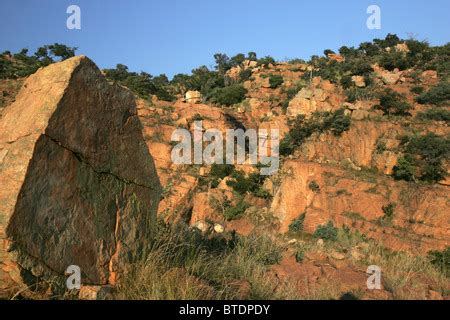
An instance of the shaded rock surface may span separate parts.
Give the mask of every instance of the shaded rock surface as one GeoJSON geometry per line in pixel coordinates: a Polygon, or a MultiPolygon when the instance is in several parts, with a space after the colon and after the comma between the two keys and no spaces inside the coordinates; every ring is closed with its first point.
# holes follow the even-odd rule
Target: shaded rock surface
{"type": "Polygon", "coordinates": [[[0,294],[15,292],[40,280],[61,279],[69,265],[80,266],[82,283],[100,285],[115,284],[118,276],[130,268],[130,264],[142,257],[152,233],[152,227],[156,214],[161,189],[152,158],[146,146],[133,95],[122,87],[108,84],[95,64],[83,55],[41,69],[26,80],[14,103],[5,108],[0,123],[0,183],[2,187],[0,194],[0,294]]]}

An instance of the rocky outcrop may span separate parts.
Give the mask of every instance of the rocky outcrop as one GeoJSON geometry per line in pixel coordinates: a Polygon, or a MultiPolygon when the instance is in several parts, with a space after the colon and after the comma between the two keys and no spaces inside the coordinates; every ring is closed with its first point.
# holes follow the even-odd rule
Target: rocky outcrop
{"type": "Polygon", "coordinates": [[[198,104],[196,103],[201,103],[202,99],[202,96],[200,92],[198,91],[187,91],[185,95],[185,101],[189,103],[198,104]]]}
{"type": "Polygon", "coordinates": [[[64,273],[69,265],[80,266],[82,283],[89,285],[115,284],[118,278],[131,267],[132,263],[142,258],[151,236],[161,190],[152,158],[147,149],[142,133],[142,126],[136,112],[136,106],[133,95],[122,87],[108,84],[95,64],[83,55],[41,69],[26,80],[14,103],[6,108],[0,121],[0,185],[0,294],[5,295],[44,280],[64,280],[64,273]]]}
{"type": "Polygon", "coordinates": [[[336,87],[336,86],[327,80],[322,81],[318,76],[314,80],[314,85],[308,88],[304,88],[298,92],[296,96],[290,101],[287,110],[286,115],[291,118],[295,118],[299,115],[303,115],[308,119],[315,111],[323,112],[330,111],[334,111],[340,108],[344,102],[344,98],[341,92],[336,87]]]}

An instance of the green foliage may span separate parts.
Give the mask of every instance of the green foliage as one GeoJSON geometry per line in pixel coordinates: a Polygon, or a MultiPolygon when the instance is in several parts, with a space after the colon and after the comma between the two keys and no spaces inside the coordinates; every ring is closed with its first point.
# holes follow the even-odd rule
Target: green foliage
{"type": "Polygon", "coordinates": [[[235,84],[230,86],[222,88],[218,88],[214,89],[211,93],[211,101],[218,104],[222,105],[229,106],[239,103],[244,100],[246,95],[247,91],[241,84],[235,84]]]}
{"type": "Polygon", "coordinates": [[[450,98],[450,82],[444,81],[438,84],[425,93],[423,93],[415,99],[418,103],[423,104],[444,105],[448,105],[450,98]]]}
{"type": "Polygon", "coordinates": [[[332,113],[328,113],[324,118],[322,125],[322,130],[330,130],[335,136],[339,136],[344,132],[349,130],[351,124],[351,120],[350,117],[344,114],[345,109],[340,109],[332,113]]]}
{"type": "Polygon", "coordinates": [[[425,89],[423,88],[425,87],[420,86],[416,86],[412,88],[411,87],[411,92],[415,94],[419,94],[419,95],[423,93],[425,89]]]}
{"type": "Polygon", "coordinates": [[[299,217],[294,220],[289,226],[289,231],[293,233],[298,233],[302,232],[304,227],[305,213],[302,213],[299,217]]]}
{"type": "Polygon", "coordinates": [[[347,97],[346,101],[350,103],[353,103],[357,101],[367,100],[371,100],[375,98],[376,94],[373,88],[369,87],[363,88],[351,87],[345,91],[347,97]]]}
{"type": "Polygon", "coordinates": [[[393,175],[394,179],[398,180],[413,181],[414,177],[415,171],[413,163],[414,161],[410,155],[405,155],[405,156],[398,159],[397,164],[397,165],[393,167],[393,175]]]}
{"type": "Polygon", "coordinates": [[[399,115],[403,116],[410,115],[409,111],[412,109],[411,105],[406,102],[406,98],[405,96],[394,91],[388,88],[383,91],[380,95],[380,104],[375,108],[382,110],[385,115],[399,115]]]}
{"type": "Polygon", "coordinates": [[[258,65],[261,66],[268,66],[270,64],[275,64],[276,62],[274,58],[270,56],[266,56],[262,58],[261,57],[258,61],[257,59],[258,62],[258,65]]]}
{"type": "Polygon", "coordinates": [[[320,188],[319,184],[315,181],[311,181],[309,184],[309,189],[316,193],[319,193],[320,192],[320,188]]]}
{"type": "Polygon", "coordinates": [[[217,188],[221,180],[228,176],[229,176],[233,173],[235,169],[233,165],[225,164],[218,164],[214,163],[211,167],[210,173],[209,173],[208,177],[200,177],[199,181],[200,185],[208,185],[208,184],[213,188],[217,188]]]}
{"type": "Polygon", "coordinates": [[[184,93],[189,90],[193,90],[200,91],[205,98],[209,98],[211,91],[216,88],[225,86],[225,81],[224,77],[215,71],[210,71],[205,65],[200,67],[192,70],[192,75],[180,74],[175,75],[170,84],[175,88],[178,93],[184,93]]]}
{"type": "Polygon", "coordinates": [[[384,218],[388,220],[391,220],[393,217],[395,212],[394,212],[396,205],[392,203],[390,203],[387,205],[382,207],[383,212],[384,214],[384,218]]]}
{"type": "Polygon", "coordinates": [[[398,164],[394,168],[394,178],[410,181],[413,180],[418,180],[430,183],[437,182],[444,179],[447,175],[446,171],[442,166],[443,161],[448,159],[450,152],[450,138],[441,137],[431,133],[427,133],[426,135],[420,136],[415,135],[411,136],[404,136],[401,142],[401,146],[405,154],[405,158],[400,158],[398,164]]]}
{"type": "Polygon", "coordinates": [[[248,80],[252,77],[252,70],[250,69],[244,69],[246,70],[242,70],[239,74],[239,80],[240,82],[244,82],[248,80]]]}
{"type": "Polygon", "coordinates": [[[424,112],[418,113],[416,117],[420,120],[445,121],[449,126],[450,122],[450,111],[446,109],[442,108],[430,108],[424,112]]]}
{"type": "Polygon", "coordinates": [[[231,180],[227,181],[227,185],[231,187],[238,193],[242,195],[249,193],[257,197],[262,198],[270,198],[270,194],[262,188],[262,186],[267,176],[261,175],[258,173],[252,173],[247,176],[241,171],[234,171],[231,175],[231,180]]]}
{"type": "Polygon", "coordinates": [[[302,263],[304,259],[305,253],[303,250],[297,250],[295,254],[295,258],[297,263],[302,263]]]}
{"type": "Polygon", "coordinates": [[[28,49],[22,49],[19,53],[13,54],[9,52],[5,52],[0,55],[0,79],[7,79],[9,78],[14,79],[20,77],[26,77],[34,73],[41,67],[43,67],[58,61],[62,61],[74,56],[77,49],[76,47],[69,47],[62,44],[57,43],[50,45],[46,45],[38,48],[34,55],[28,57],[28,49]]]}
{"type": "Polygon", "coordinates": [[[230,221],[235,220],[241,217],[249,207],[249,204],[244,201],[242,199],[234,206],[231,205],[226,208],[223,213],[224,217],[227,221],[230,221]]]}
{"type": "Polygon", "coordinates": [[[439,269],[442,273],[448,277],[450,277],[450,247],[447,247],[446,249],[441,252],[439,251],[430,251],[428,254],[429,259],[431,263],[439,269]]]}
{"type": "Polygon", "coordinates": [[[129,72],[128,67],[122,64],[117,64],[115,69],[105,69],[104,72],[108,79],[121,84],[127,87],[139,96],[143,98],[149,98],[150,95],[156,95],[160,100],[172,101],[176,98],[168,92],[169,79],[163,74],[157,77],[155,77],[145,72],[135,73],[137,72],[129,72]]]}
{"type": "Polygon", "coordinates": [[[280,154],[286,156],[293,153],[294,150],[298,147],[309,137],[316,132],[320,133],[327,131],[331,131],[334,135],[338,136],[349,129],[351,122],[350,117],[344,114],[344,109],[340,109],[334,112],[313,113],[312,119],[306,120],[304,116],[298,116],[291,127],[289,132],[280,143],[280,154]]]}
{"type": "Polygon", "coordinates": [[[283,84],[284,81],[282,76],[280,75],[275,75],[271,74],[269,77],[269,80],[270,88],[274,89],[279,87],[279,86],[283,84]]]}
{"type": "Polygon", "coordinates": [[[319,226],[317,228],[313,235],[315,238],[324,239],[322,240],[337,241],[338,229],[334,227],[333,221],[329,221],[327,224],[319,226]]]}

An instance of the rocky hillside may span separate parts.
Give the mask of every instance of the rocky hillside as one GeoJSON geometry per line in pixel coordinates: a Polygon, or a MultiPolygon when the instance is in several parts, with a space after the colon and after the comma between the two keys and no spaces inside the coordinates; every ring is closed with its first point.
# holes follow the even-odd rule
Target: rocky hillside
{"type": "MultiPolygon", "coordinates": [[[[6,195],[9,204],[6,222],[10,220],[11,236],[31,253],[48,246],[70,245],[71,238],[62,238],[57,242],[40,239],[33,246],[20,238],[21,229],[33,232],[36,220],[25,218],[34,202],[51,203],[54,198],[69,211],[78,202],[67,194],[49,193],[37,178],[58,164],[49,153],[57,140],[61,142],[54,152],[62,151],[61,144],[78,150],[74,154],[112,173],[114,164],[122,171],[111,176],[129,181],[142,180],[133,188],[146,187],[152,174],[146,159],[123,155],[125,144],[134,154],[138,143],[132,139],[110,144],[121,130],[111,127],[110,121],[118,123],[119,119],[104,120],[101,116],[112,104],[127,98],[118,88],[125,85],[135,93],[136,111],[142,125],[142,135],[153,160],[163,189],[157,216],[167,224],[162,238],[168,242],[149,254],[185,257],[176,244],[178,240],[197,244],[217,260],[217,245],[225,241],[227,247],[220,255],[236,272],[217,268],[223,275],[203,273],[185,261],[162,259],[162,265],[142,266],[140,277],[165,287],[171,278],[184,279],[190,289],[172,298],[330,298],[349,297],[370,299],[387,298],[441,299],[449,297],[450,219],[450,85],[449,80],[450,46],[432,47],[425,43],[389,35],[386,39],[361,44],[358,48],[341,47],[339,54],[326,49],[324,57],[314,56],[310,61],[294,60],[279,63],[269,57],[258,59],[254,53],[229,57],[217,54],[215,71],[202,66],[189,75],[177,75],[170,82],[167,77],[131,72],[123,65],[102,72],[115,88],[90,114],[91,123],[80,122],[80,112],[67,94],[66,103],[75,115],[64,117],[54,110],[53,139],[37,138],[28,145],[19,147],[10,136],[20,137],[29,134],[31,125],[22,122],[35,119],[23,97],[36,91],[49,92],[46,85],[56,80],[36,76],[59,64],[51,65],[28,78],[15,102],[11,104],[21,80],[0,79],[6,108],[1,111],[0,154],[0,180],[8,177],[7,155],[27,151],[28,178],[21,177],[15,194],[6,195]],[[204,128],[280,129],[280,170],[273,176],[262,176],[255,165],[174,165],[171,160],[172,134],[177,127],[193,130],[193,122],[201,119],[204,128]],[[367,290],[365,269],[370,265],[379,265],[384,273],[382,290],[367,290]],[[236,262],[240,254],[254,255],[254,249],[266,253],[263,260],[248,262],[255,275],[236,262]],[[82,131],[97,136],[94,143],[85,145],[82,131]],[[110,146],[104,157],[88,149],[91,144],[97,150],[110,146]],[[29,200],[23,195],[16,200],[19,189],[30,196],[40,194],[40,199],[29,200]],[[185,228],[195,231],[202,240],[184,234],[185,228]],[[17,124],[5,131],[3,123],[17,124]],[[252,241],[259,242],[257,249],[253,246],[252,241]]],[[[123,298],[171,298],[137,293],[148,290],[144,282],[137,284],[131,278],[118,293],[123,298]]],[[[90,188],[108,198],[115,195],[108,185],[90,188]]],[[[83,95],[93,89],[79,84],[77,93],[83,95]]],[[[53,178],[62,183],[70,172],[59,171],[63,175],[53,178]]],[[[105,280],[111,270],[92,274],[105,280]]],[[[51,122],[46,123],[38,129],[50,132],[51,122]]],[[[60,259],[51,252],[45,261],[60,259]]],[[[99,261],[108,261],[111,257],[106,253],[99,261]]],[[[102,206],[108,213],[117,209],[102,206]]],[[[130,237],[128,246],[137,246],[130,237]]],[[[50,219],[41,223],[57,223],[50,219]]]]}

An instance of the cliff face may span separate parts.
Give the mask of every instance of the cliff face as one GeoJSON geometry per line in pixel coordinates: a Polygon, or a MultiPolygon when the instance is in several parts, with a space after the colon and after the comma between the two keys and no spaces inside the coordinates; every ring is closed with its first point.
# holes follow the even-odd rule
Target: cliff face
{"type": "MultiPolygon", "coordinates": [[[[223,223],[228,231],[234,230],[248,234],[256,225],[251,222],[256,212],[272,215],[279,223],[275,233],[282,234],[288,232],[289,226],[300,214],[305,214],[304,231],[311,234],[320,226],[330,221],[340,227],[346,226],[367,236],[381,241],[385,246],[397,250],[409,250],[423,254],[432,249],[443,249],[450,244],[450,229],[448,217],[450,210],[448,179],[433,185],[410,183],[394,180],[391,176],[399,158],[403,156],[401,137],[405,135],[432,133],[442,136],[448,136],[450,132],[447,123],[436,121],[418,121],[414,116],[430,107],[416,103],[411,90],[417,83],[418,79],[413,79],[414,70],[389,72],[375,65],[373,76],[378,90],[389,89],[404,94],[407,101],[412,107],[410,117],[388,117],[375,107],[381,101],[372,96],[350,103],[346,101],[345,91],[338,85],[314,76],[309,81],[300,80],[308,69],[307,65],[276,64],[262,68],[253,66],[251,79],[244,82],[243,86],[248,90],[245,101],[231,108],[220,108],[199,103],[163,102],[156,99],[148,105],[141,101],[139,114],[149,134],[147,141],[149,148],[156,158],[158,170],[166,190],[160,214],[172,216],[168,220],[185,220],[197,225],[207,221],[223,223]],[[279,174],[266,180],[264,188],[273,195],[273,199],[256,199],[247,194],[243,197],[251,206],[242,216],[232,221],[226,221],[219,209],[211,205],[211,200],[224,195],[230,200],[237,201],[227,184],[228,177],[224,178],[217,187],[209,188],[199,185],[198,181],[209,177],[209,167],[173,166],[170,161],[170,133],[178,127],[190,128],[194,118],[203,118],[207,128],[234,128],[235,124],[226,121],[230,116],[248,129],[278,128],[283,138],[289,130],[290,124],[298,114],[310,119],[315,112],[331,112],[344,108],[344,114],[351,118],[350,128],[339,136],[329,132],[314,133],[303,142],[296,152],[283,160],[279,174]],[[383,223],[384,208],[390,205],[394,207],[394,217],[387,223],[383,223]],[[282,76],[284,81],[280,87],[271,88],[269,82],[270,75],[282,76]],[[297,91],[284,106],[288,91],[297,91]],[[321,191],[313,191],[310,186],[312,182],[317,183],[321,191]],[[152,138],[158,130],[160,134],[157,141],[152,138]]],[[[439,81],[435,72],[427,71],[420,74],[420,85],[429,89],[439,81]]],[[[248,173],[256,171],[250,166],[235,167],[248,173]]],[[[364,79],[357,78],[355,83],[360,87],[365,87],[364,79]]]]}
{"type": "Polygon", "coordinates": [[[325,224],[329,221],[333,221],[338,227],[347,226],[364,234],[371,238],[381,241],[388,247],[397,250],[408,250],[418,253],[424,253],[432,249],[438,249],[443,250],[449,244],[450,230],[448,223],[448,186],[419,186],[413,187],[405,182],[396,182],[369,172],[350,172],[328,165],[293,160],[286,163],[282,173],[282,182],[273,200],[271,209],[276,217],[280,219],[280,232],[287,232],[290,224],[300,216],[304,214],[304,231],[314,233],[318,226],[325,224]],[[390,204],[395,204],[393,220],[386,224],[380,224],[381,219],[386,215],[383,209],[390,204]],[[312,190],[310,186],[313,181],[318,186],[316,190],[312,190]]]}
{"type": "Polygon", "coordinates": [[[77,264],[81,270],[83,283],[94,284],[114,284],[118,276],[130,268],[131,264],[144,256],[146,247],[151,237],[161,190],[152,159],[146,147],[133,96],[128,90],[108,84],[94,63],[85,57],[80,56],[41,69],[26,80],[14,103],[6,107],[0,120],[0,182],[2,186],[0,193],[0,237],[1,243],[0,290],[3,294],[42,279],[47,280],[63,276],[68,266],[77,264]]]}

